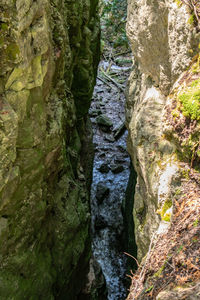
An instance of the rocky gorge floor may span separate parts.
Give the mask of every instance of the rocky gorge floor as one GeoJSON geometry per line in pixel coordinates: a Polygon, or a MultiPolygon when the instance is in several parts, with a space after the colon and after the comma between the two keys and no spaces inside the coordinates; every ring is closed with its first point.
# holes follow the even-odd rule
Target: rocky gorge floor
{"type": "Polygon", "coordinates": [[[94,133],[93,141],[95,148],[95,153],[93,175],[93,182],[91,190],[92,231],[93,241],[92,245],[94,258],[98,261],[105,277],[109,300],[125,299],[127,293],[125,284],[126,264],[126,259],[123,239],[124,233],[122,203],[124,199],[127,184],[130,171],[130,159],[126,149],[126,145],[127,131],[125,125],[125,85],[131,69],[132,62],[129,52],[124,56],[110,57],[104,57],[99,66],[97,81],[89,114],[91,119],[94,133]]]}

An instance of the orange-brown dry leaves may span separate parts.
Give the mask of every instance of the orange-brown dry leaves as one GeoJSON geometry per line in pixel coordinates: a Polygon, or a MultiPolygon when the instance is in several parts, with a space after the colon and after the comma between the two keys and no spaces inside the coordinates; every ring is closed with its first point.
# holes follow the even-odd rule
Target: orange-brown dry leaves
{"type": "Polygon", "coordinates": [[[172,289],[177,286],[189,285],[194,283],[200,281],[200,174],[191,169],[190,168],[189,180],[182,179],[181,190],[181,195],[177,197],[174,193],[173,206],[173,214],[170,228],[166,234],[161,235],[156,238],[146,265],[141,266],[136,273],[132,277],[132,283],[129,295],[127,300],[139,299],[146,300],[155,299],[159,292],[168,288],[172,289]],[[140,276],[142,270],[144,276],[140,276]]]}

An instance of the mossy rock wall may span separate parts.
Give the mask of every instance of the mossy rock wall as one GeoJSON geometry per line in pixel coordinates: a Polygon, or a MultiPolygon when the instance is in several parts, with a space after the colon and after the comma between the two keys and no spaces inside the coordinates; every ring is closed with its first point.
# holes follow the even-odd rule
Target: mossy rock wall
{"type": "Polygon", "coordinates": [[[90,252],[89,223],[90,223],[88,182],[91,178],[92,147],[88,146],[87,158],[88,164],[84,163],[83,145],[89,145],[88,140],[87,111],[94,86],[99,55],[99,25],[96,9],[98,1],[82,0],[77,1],[59,0],[3,0],[0,4],[0,159],[0,296],[1,300],[44,299],[75,299],[84,283],[90,252]]]}

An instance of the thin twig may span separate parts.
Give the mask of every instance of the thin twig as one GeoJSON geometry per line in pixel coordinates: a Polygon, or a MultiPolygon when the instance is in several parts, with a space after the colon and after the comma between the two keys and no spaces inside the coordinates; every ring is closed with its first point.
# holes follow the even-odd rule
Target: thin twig
{"type": "Polygon", "coordinates": [[[183,4],[184,3],[186,5],[192,10],[193,7],[192,6],[190,2],[186,0],[181,0],[183,4]]]}
{"type": "Polygon", "coordinates": [[[149,248],[145,262],[140,273],[139,278],[136,282],[135,289],[134,287],[134,292],[132,296],[132,300],[136,299],[135,298],[135,296],[137,292],[138,287],[139,283],[141,285],[144,279],[145,275],[145,269],[148,262],[149,261],[152,248],[152,247],[156,234],[155,232],[152,236],[151,241],[149,247],[149,248]]]}
{"type": "Polygon", "coordinates": [[[113,87],[105,80],[99,76],[97,76],[97,80],[98,79],[108,86],[112,89],[113,87]]]}
{"type": "Polygon", "coordinates": [[[136,261],[138,268],[139,266],[139,265],[138,261],[135,257],[130,254],[126,252],[124,252],[124,254],[132,258],[136,261]]]}
{"type": "Polygon", "coordinates": [[[200,27],[200,22],[199,18],[196,7],[193,1],[194,0],[191,0],[192,5],[193,7],[194,13],[196,17],[198,24],[199,29],[200,27]]]}
{"type": "Polygon", "coordinates": [[[199,30],[200,28],[200,18],[197,11],[196,6],[196,5],[193,0],[181,0],[182,2],[183,3],[188,6],[191,10],[192,11],[194,11],[195,16],[197,20],[199,30]]]}
{"type": "Polygon", "coordinates": [[[113,63],[111,60],[109,63],[109,65],[106,70],[106,74],[108,74],[110,71],[110,69],[113,63]]]}

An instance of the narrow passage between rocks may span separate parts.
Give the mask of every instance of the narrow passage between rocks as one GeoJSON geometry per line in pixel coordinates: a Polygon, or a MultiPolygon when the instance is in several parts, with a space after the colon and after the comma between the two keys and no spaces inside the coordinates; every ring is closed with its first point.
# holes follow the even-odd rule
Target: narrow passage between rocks
{"type": "Polygon", "coordinates": [[[124,109],[125,101],[125,95],[123,91],[131,68],[131,58],[129,52],[123,56],[113,57],[109,60],[105,59],[100,62],[97,83],[94,92],[93,99],[89,114],[93,125],[93,130],[94,134],[93,141],[95,148],[95,153],[93,175],[93,182],[91,190],[92,235],[93,239],[92,247],[94,257],[100,265],[105,277],[108,293],[108,300],[125,299],[126,295],[125,279],[126,277],[126,258],[124,253],[124,236],[123,213],[122,207],[130,171],[130,161],[129,156],[126,150],[126,144],[127,132],[125,126],[125,113],[124,109]]]}

